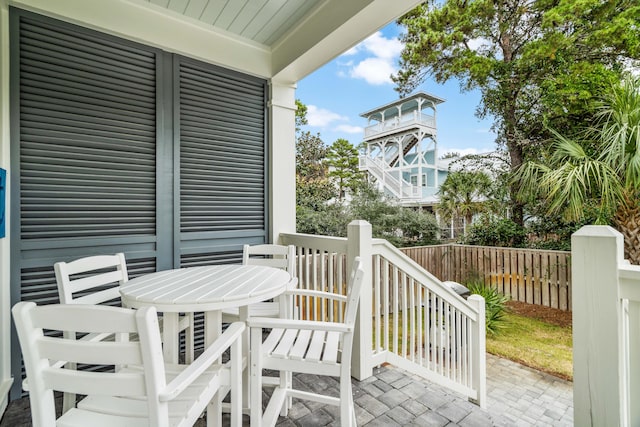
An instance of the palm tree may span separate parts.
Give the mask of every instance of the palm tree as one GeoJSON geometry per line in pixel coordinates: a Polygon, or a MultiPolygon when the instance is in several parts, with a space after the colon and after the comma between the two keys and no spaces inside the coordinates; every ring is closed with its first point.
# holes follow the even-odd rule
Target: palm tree
{"type": "Polygon", "coordinates": [[[446,221],[458,217],[464,217],[464,233],[466,233],[466,227],[471,224],[473,215],[484,211],[491,191],[491,179],[486,173],[479,171],[456,171],[449,174],[441,186],[439,191],[440,195],[440,202],[438,206],[438,211],[446,221]]]}
{"type": "Polygon", "coordinates": [[[554,132],[555,139],[552,145],[552,152],[543,163],[530,162],[523,164],[516,177],[523,182],[521,197],[532,199],[541,196],[548,205],[548,214],[562,213],[566,220],[577,221],[584,219],[586,207],[596,206],[598,214],[597,223],[604,224],[612,217],[613,224],[625,237],[625,256],[635,264],[640,264],[640,206],[638,202],[640,194],[640,77],[627,76],[620,84],[613,87],[603,97],[597,108],[595,125],[588,128],[580,140],[571,139],[554,132]]]}

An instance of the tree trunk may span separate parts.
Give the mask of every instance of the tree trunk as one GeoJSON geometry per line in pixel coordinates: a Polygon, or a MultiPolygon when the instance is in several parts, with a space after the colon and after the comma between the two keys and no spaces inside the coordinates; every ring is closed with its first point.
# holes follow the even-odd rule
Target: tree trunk
{"type": "Polygon", "coordinates": [[[616,211],[614,218],[615,227],[624,235],[624,255],[633,265],[640,265],[640,208],[635,197],[627,195],[626,199],[626,203],[621,204],[616,211]]]}
{"type": "MultiPolygon", "coordinates": [[[[505,137],[507,149],[510,157],[510,169],[513,174],[522,164],[524,159],[524,155],[522,147],[518,140],[516,128],[516,101],[514,96],[513,99],[508,99],[505,107],[504,116],[505,137]]],[[[510,185],[510,195],[512,220],[520,226],[524,226],[524,205],[517,198],[517,194],[519,190],[520,182],[513,181],[510,185]]]]}

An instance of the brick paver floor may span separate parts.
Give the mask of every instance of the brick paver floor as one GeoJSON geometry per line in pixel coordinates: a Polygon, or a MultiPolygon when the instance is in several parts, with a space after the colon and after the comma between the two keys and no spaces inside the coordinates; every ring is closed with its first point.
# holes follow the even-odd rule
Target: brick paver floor
{"type": "MultiPolygon", "coordinates": [[[[383,426],[459,427],[492,426],[506,427],[517,426],[546,426],[561,427],[573,425],[572,383],[551,376],[498,357],[487,355],[487,409],[483,410],[468,401],[461,395],[395,367],[387,366],[375,369],[373,377],[361,382],[353,380],[353,390],[358,426],[370,427],[383,426]]],[[[339,426],[338,408],[310,402],[295,401],[287,418],[281,417],[277,426],[339,426]]],[[[11,403],[1,422],[0,427],[19,426],[30,426],[28,399],[22,399],[11,403]]],[[[300,389],[324,390],[338,396],[338,382],[331,378],[308,375],[295,375],[294,380],[300,389]]],[[[204,420],[196,425],[205,426],[204,420]]],[[[247,416],[244,425],[249,425],[247,416]]],[[[226,417],[223,424],[228,425],[226,417]]],[[[265,404],[268,397],[265,392],[265,404]]]]}

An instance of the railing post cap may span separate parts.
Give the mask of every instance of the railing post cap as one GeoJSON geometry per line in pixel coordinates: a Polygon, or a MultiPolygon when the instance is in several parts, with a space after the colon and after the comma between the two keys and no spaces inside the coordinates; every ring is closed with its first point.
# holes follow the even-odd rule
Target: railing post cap
{"type": "Polygon", "coordinates": [[[352,226],[371,226],[371,225],[368,221],[364,220],[353,220],[347,225],[352,226]]]}
{"type": "Polygon", "coordinates": [[[599,225],[585,225],[573,234],[572,237],[623,237],[623,235],[615,229],[609,226],[599,225]]]}
{"type": "Polygon", "coordinates": [[[467,299],[467,300],[471,300],[479,302],[483,302],[486,300],[481,295],[477,294],[471,294],[467,299]]]}

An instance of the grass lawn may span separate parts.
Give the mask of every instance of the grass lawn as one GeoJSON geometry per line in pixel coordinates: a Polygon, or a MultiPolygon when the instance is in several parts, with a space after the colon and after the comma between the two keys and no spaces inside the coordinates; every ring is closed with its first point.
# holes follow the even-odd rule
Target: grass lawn
{"type": "Polygon", "coordinates": [[[568,380],[572,380],[572,330],[570,325],[557,325],[513,312],[509,312],[505,316],[504,327],[498,335],[494,336],[487,335],[486,347],[489,353],[518,362],[522,364],[568,380]]]}

